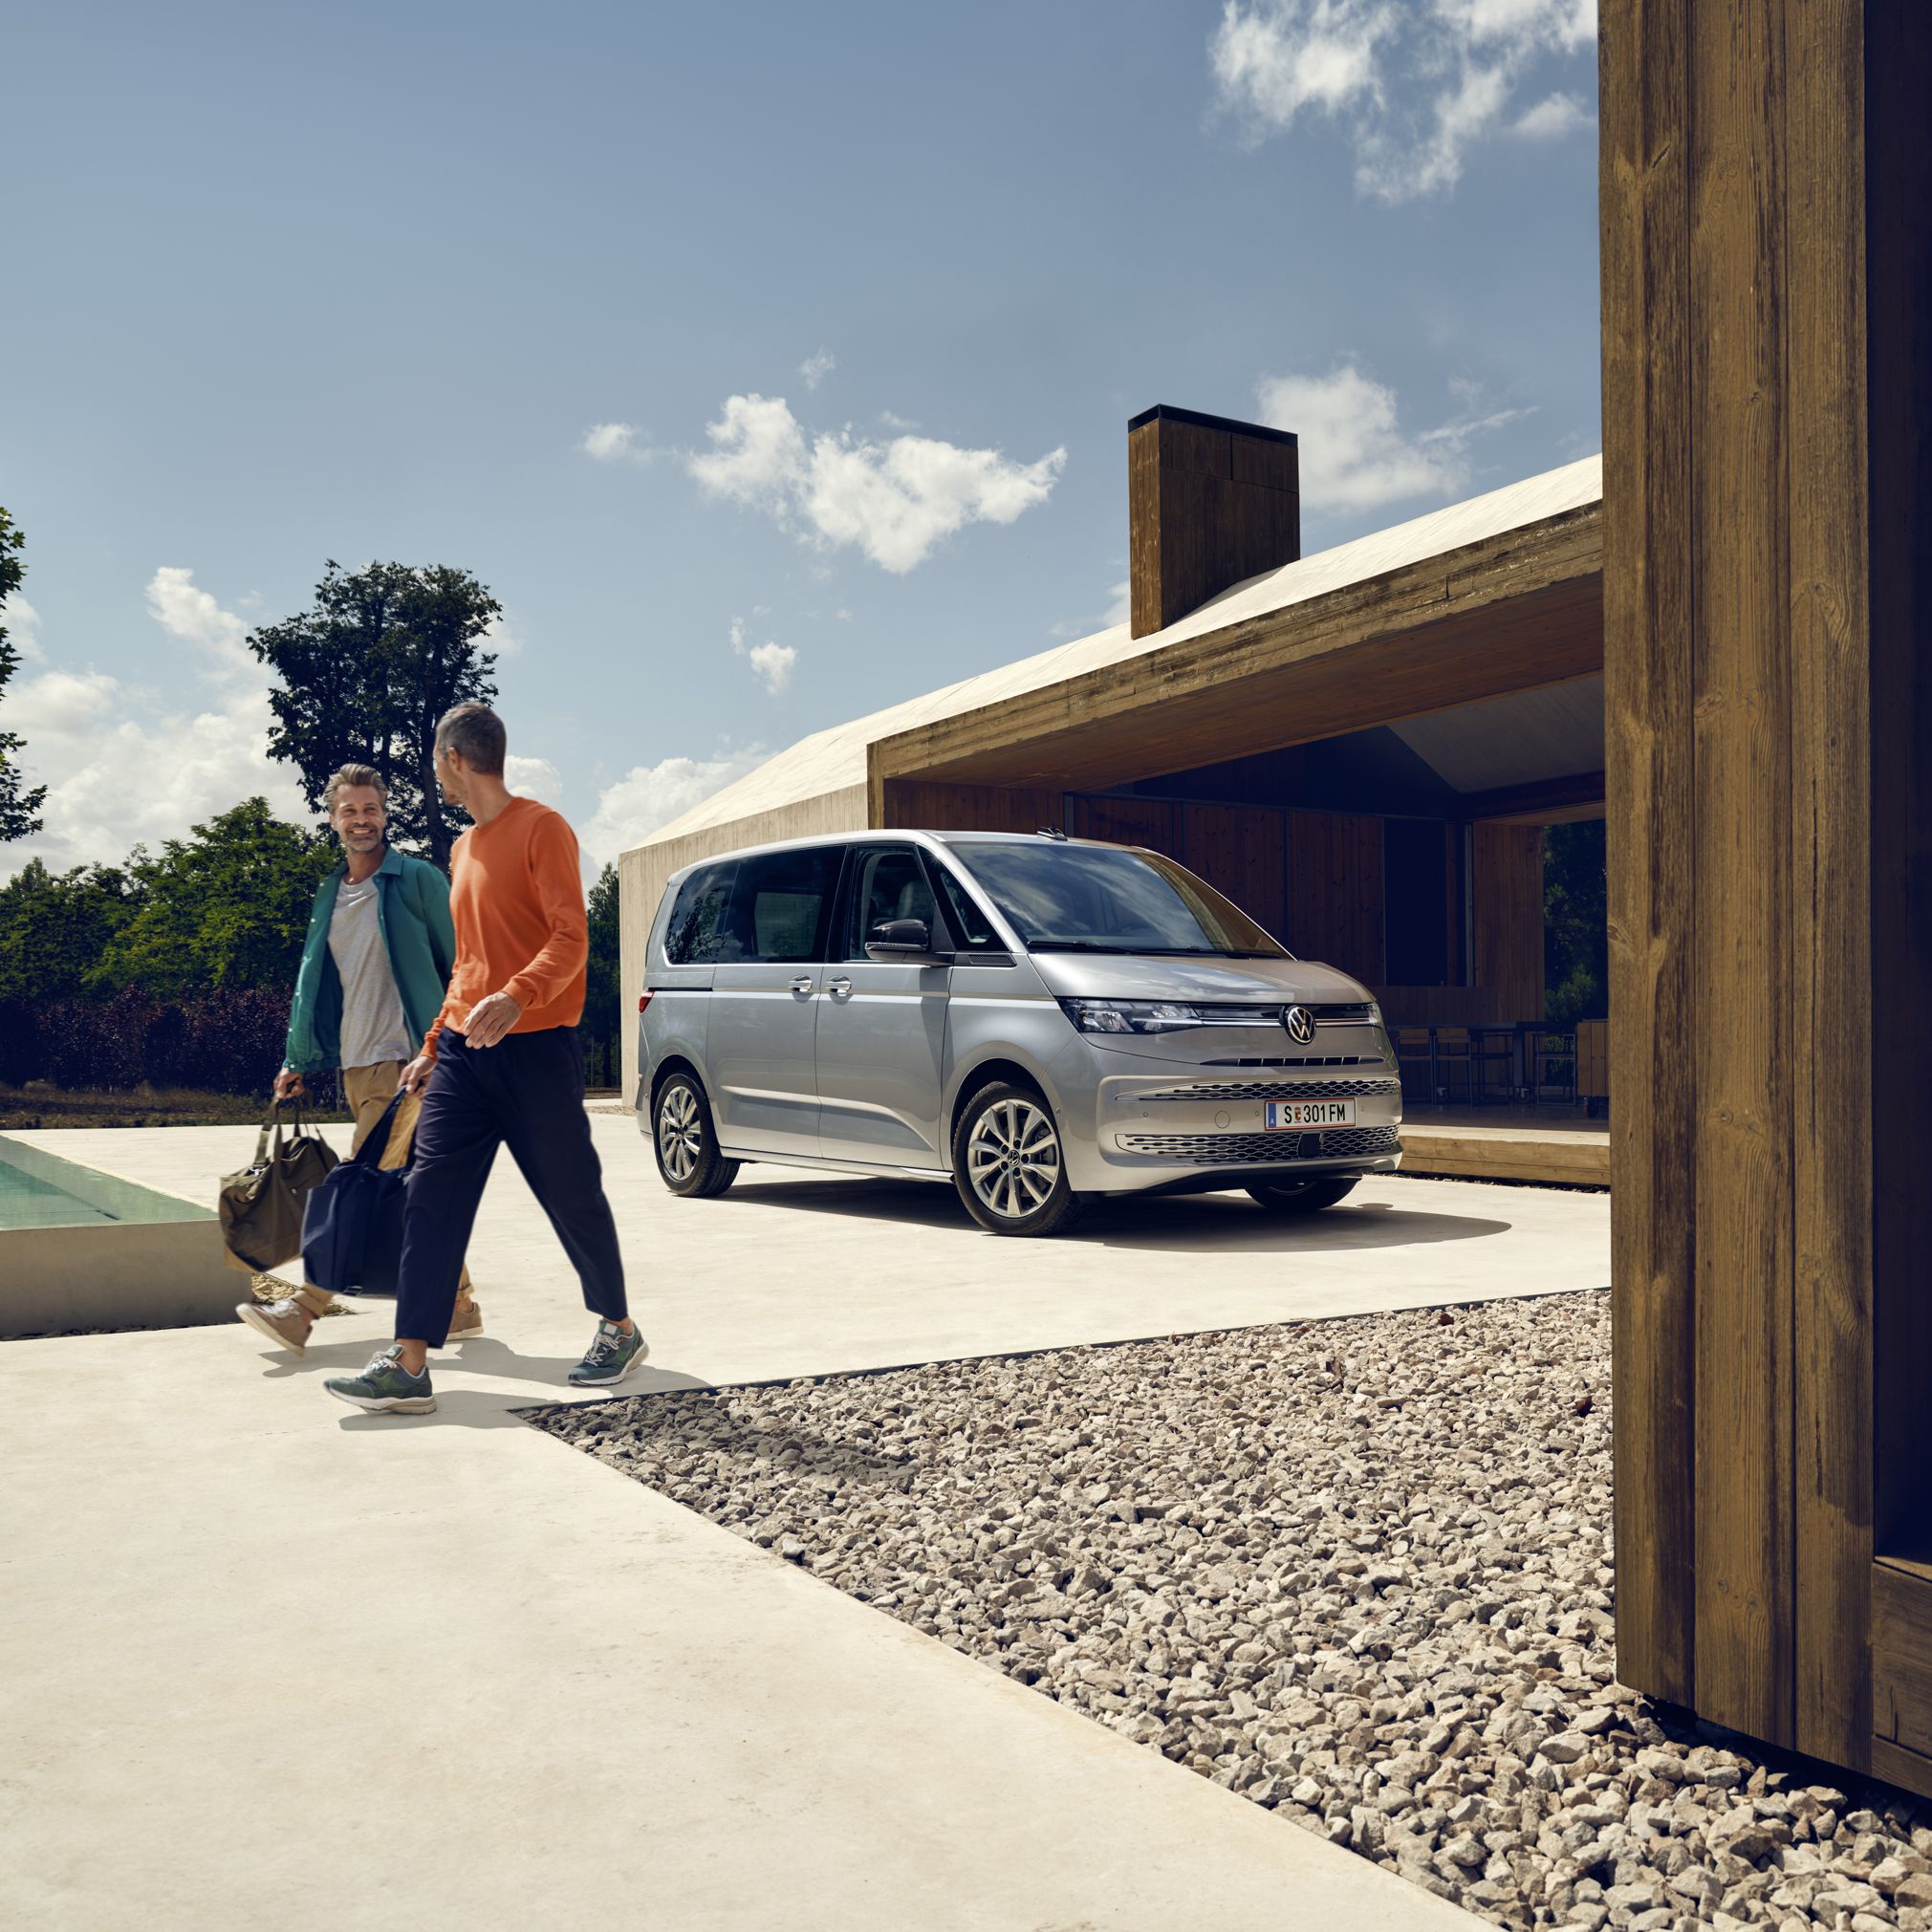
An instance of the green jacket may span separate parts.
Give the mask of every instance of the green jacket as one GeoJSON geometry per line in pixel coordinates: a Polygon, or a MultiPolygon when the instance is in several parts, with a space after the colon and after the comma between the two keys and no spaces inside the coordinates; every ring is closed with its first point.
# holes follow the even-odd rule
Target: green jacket
{"type": "MultiPolygon", "coordinates": [[[[377,873],[379,922],[413,1045],[419,1047],[441,1009],[456,954],[447,879],[435,866],[388,849],[377,873]]],[[[315,898],[294,991],[286,1050],[286,1065],[303,1074],[337,1067],[343,990],[327,941],[339,884],[347,871],[343,862],[322,880],[315,898]]]]}

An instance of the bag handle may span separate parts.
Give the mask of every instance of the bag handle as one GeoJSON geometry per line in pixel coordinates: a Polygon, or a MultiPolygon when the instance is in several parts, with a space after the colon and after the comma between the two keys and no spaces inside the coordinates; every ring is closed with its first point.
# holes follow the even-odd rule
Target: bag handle
{"type": "Polygon", "coordinates": [[[271,1099],[260,1128],[253,1162],[254,1169],[264,1168],[269,1157],[270,1138],[272,1130],[275,1159],[279,1160],[282,1149],[283,1109],[292,1106],[294,1112],[293,1132],[295,1138],[300,1139],[304,1132],[302,1102],[299,1096],[292,1096],[286,1099],[271,1099]]]}

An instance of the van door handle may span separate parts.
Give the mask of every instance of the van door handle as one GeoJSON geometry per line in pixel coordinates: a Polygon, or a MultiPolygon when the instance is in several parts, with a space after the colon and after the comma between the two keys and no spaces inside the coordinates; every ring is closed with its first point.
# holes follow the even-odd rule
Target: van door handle
{"type": "Polygon", "coordinates": [[[849,978],[841,976],[830,980],[827,984],[827,989],[833,996],[842,996],[849,995],[852,989],[852,983],[849,978]]]}
{"type": "Polygon", "coordinates": [[[794,979],[791,984],[791,989],[795,993],[809,993],[814,990],[814,981],[812,976],[801,976],[794,979]]]}

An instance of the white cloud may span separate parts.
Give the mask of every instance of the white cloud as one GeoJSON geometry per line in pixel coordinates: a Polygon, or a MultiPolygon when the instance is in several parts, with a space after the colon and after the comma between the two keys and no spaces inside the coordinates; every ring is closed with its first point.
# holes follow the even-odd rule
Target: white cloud
{"type": "Polygon", "coordinates": [[[158,569],[145,589],[148,612],[164,630],[205,654],[206,666],[220,676],[259,678],[263,669],[244,643],[250,628],[245,619],[222,606],[211,594],[194,584],[192,569],[166,565],[158,569]]]}
{"type": "Polygon", "coordinates": [[[561,805],[563,793],[563,778],[554,764],[546,759],[521,756],[506,752],[505,757],[505,784],[513,794],[532,797],[554,807],[561,805]]]}
{"type": "Polygon", "coordinates": [[[969,449],[933,439],[902,435],[881,444],[855,436],[850,429],[808,437],[783,398],[733,395],[707,431],[712,448],[686,458],[690,472],[707,493],[763,510],[781,524],[829,547],[853,545],[889,573],[903,574],[923,560],[937,545],[969,522],[1009,523],[1049,496],[1066,460],[1059,447],[1031,465],[1017,465],[992,449],[969,449]]]}
{"type": "Polygon", "coordinates": [[[40,618],[34,607],[15,590],[0,605],[0,629],[6,630],[8,642],[15,649],[20,664],[33,664],[44,662],[45,654],[39,642],[40,618]]]}
{"type": "MultiPolygon", "coordinates": [[[[1466,413],[1432,429],[1407,435],[1399,427],[1396,391],[1367,376],[1351,361],[1343,361],[1324,377],[1293,375],[1263,378],[1256,390],[1262,422],[1297,434],[1302,502],[1312,517],[1373,509],[1418,496],[1450,497],[1466,488],[1470,474],[1467,447],[1475,438],[1528,412],[1512,408],[1477,416],[1466,413]]],[[[1468,410],[1479,395],[1471,384],[1453,385],[1468,410]]]]}
{"type": "Polygon", "coordinates": [[[836,358],[830,352],[822,347],[800,364],[798,372],[809,389],[815,390],[821,382],[836,366],[836,358]]]}
{"type": "Polygon", "coordinates": [[[579,446],[584,452],[598,462],[648,464],[657,452],[647,445],[639,441],[642,432],[630,423],[613,422],[595,424],[584,434],[579,446]]]}
{"type": "Polygon", "coordinates": [[[796,647],[768,642],[751,648],[747,655],[753,670],[763,683],[769,696],[775,698],[783,694],[788,685],[797,656],[796,647]]]}
{"type": "Polygon", "coordinates": [[[671,757],[650,766],[637,766],[624,778],[601,792],[597,812],[579,831],[580,844],[587,860],[597,866],[615,860],[620,853],[643,842],[650,835],[763,763],[768,755],[762,745],[739,749],[724,749],[708,759],[671,757]]]}
{"type": "MultiPolygon", "coordinates": [[[[1574,61],[1595,46],[1596,0],[1225,0],[1221,21],[1209,42],[1209,61],[1220,107],[1241,118],[1254,141],[1289,130],[1310,114],[1341,123],[1356,149],[1357,191],[1396,203],[1453,189],[1469,148],[1501,128],[1511,101],[1532,68],[1553,61],[1574,61]]],[[[1589,122],[1589,110],[1576,95],[1552,95],[1518,118],[1513,131],[1545,139],[1589,122]]]]}
{"type": "Polygon", "coordinates": [[[1511,126],[1512,132],[1527,139],[1554,140],[1594,125],[1596,118],[1580,98],[1573,94],[1558,93],[1550,95],[1518,117],[1511,126]]]}
{"type": "Polygon", "coordinates": [[[183,651],[184,662],[170,662],[163,651],[151,686],[131,684],[99,670],[46,669],[9,687],[5,706],[6,724],[25,738],[21,762],[30,783],[47,785],[43,834],[5,848],[0,862],[11,872],[37,856],[56,870],[86,862],[119,862],[137,841],[155,847],[255,793],[264,795],[277,814],[299,824],[313,821],[293,768],[269,759],[267,682],[251,658],[236,655],[245,621],[192,584],[191,571],[164,566],[146,587],[149,613],[183,651]]]}

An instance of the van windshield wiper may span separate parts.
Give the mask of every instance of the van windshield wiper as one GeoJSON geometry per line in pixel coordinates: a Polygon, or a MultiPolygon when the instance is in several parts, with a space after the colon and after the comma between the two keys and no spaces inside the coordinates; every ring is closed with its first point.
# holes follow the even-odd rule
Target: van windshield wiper
{"type": "Polygon", "coordinates": [[[1179,947],[1121,944],[1075,940],[1040,940],[1029,942],[1031,951],[1060,951],[1132,956],[1192,957],[1243,956],[1247,955],[1220,954],[1212,947],[1179,947]]]}

